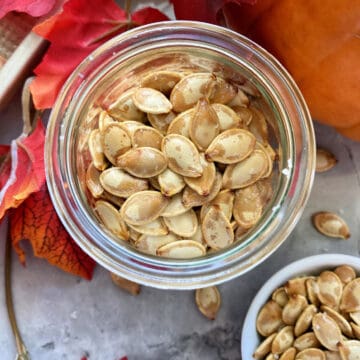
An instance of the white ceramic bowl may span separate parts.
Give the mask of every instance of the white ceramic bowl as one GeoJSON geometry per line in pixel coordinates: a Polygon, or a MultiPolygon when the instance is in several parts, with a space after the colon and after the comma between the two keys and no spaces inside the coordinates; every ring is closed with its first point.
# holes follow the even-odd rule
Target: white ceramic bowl
{"type": "Polygon", "coordinates": [[[243,325],[241,341],[241,348],[242,360],[251,360],[253,359],[252,355],[259,344],[260,344],[261,338],[256,329],[256,318],[261,308],[270,298],[273,291],[284,284],[290,279],[297,276],[306,275],[317,275],[324,270],[331,270],[340,265],[350,265],[356,270],[358,275],[360,274],[360,258],[358,257],[340,254],[322,254],[304,258],[289,264],[276,273],[267,281],[263,285],[253,300],[250,306],[243,325]]]}

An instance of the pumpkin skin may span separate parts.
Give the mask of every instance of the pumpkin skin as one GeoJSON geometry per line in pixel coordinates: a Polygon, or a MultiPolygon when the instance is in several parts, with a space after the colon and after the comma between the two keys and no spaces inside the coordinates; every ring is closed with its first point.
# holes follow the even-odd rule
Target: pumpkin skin
{"type": "Polygon", "coordinates": [[[360,140],[360,0],[355,0],[259,0],[252,4],[244,4],[228,3],[223,6],[223,17],[230,28],[243,34],[261,45],[274,55],[289,71],[299,86],[309,107],[312,117],[322,123],[336,127],[341,133],[353,139],[360,140]]]}

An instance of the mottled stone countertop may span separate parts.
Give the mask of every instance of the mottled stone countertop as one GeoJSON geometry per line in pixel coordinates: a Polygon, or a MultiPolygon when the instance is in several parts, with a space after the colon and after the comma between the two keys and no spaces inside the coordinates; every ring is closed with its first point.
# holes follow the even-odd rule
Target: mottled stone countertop
{"type": "MultiPolygon", "coordinates": [[[[336,133],[333,129],[316,124],[315,128],[318,145],[332,150],[339,162],[331,171],[316,175],[312,192],[303,214],[295,229],[279,249],[259,266],[242,276],[219,286],[222,297],[221,309],[215,321],[206,320],[196,308],[193,291],[166,291],[143,287],[140,295],[134,297],[113,286],[107,271],[98,266],[91,282],[67,274],[32,255],[31,248],[27,246],[27,267],[22,267],[14,253],[13,260],[13,290],[16,313],[20,330],[33,360],[80,360],[84,355],[90,360],[116,360],[127,354],[129,360],[214,360],[218,359],[227,360],[240,359],[240,339],[242,324],[249,304],[260,287],[269,277],[286,264],[306,256],[323,253],[338,253],[359,255],[360,245],[360,143],[353,142],[336,133]],[[311,223],[311,214],[320,210],[335,211],[346,220],[351,230],[351,238],[347,240],[327,238],[316,232],[311,223]]],[[[15,345],[6,313],[4,289],[4,276],[0,276],[0,360],[13,360],[15,356],[15,345]]],[[[0,143],[6,143],[19,134],[21,113],[18,96],[6,110],[0,113],[0,143]]],[[[7,225],[6,221],[0,225],[0,273],[4,273],[4,251],[7,225]]]]}

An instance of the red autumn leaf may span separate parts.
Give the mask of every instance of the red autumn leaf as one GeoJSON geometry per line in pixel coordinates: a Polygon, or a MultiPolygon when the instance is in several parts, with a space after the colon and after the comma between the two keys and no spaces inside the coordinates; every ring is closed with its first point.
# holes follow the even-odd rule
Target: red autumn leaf
{"type": "Polygon", "coordinates": [[[14,11],[26,13],[34,17],[39,17],[48,14],[54,7],[57,1],[55,0],[2,0],[0,3],[0,19],[8,13],[14,11]]]}
{"type": "Polygon", "coordinates": [[[35,129],[31,135],[27,136],[23,134],[18,138],[12,141],[9,154],[1,165],[0,170],[0,183],[1,187],[0,194],[0,221],[8,208],[16,208],[26,199],[28,195],[39,190],[45,181],[44,160],[44,128],[41,121],[39,120],[35,129]]]}
{"type": "Polygon", "coordinates": [[[52,107],[59,91],[69,75],[82,60],[100,45],[111,37],[127,30],[129,26],[140,25],[168,19],[163,13],[151,8],[146,8],[136,11],[131,17],[130,24],[125,13],[113,0],[104,0],[100,3],[96,0],[70,0],[64,5],[62,13],[54,16],[33,29],[37,34],[49,40],[51,44],[42,61],[34,71],[37,76],[30,86],[36,108],[40,109],[52,107]]]}
{"type": "Polygon", "coordinates": [[[224,6],[231,3],[232,4],[241,5],[242,3],[251,4],[257,1],[255,0],[190,0],[170,0],[174,7],[174,11],[177,19],[180,20],[194,20],[206,22],[216,24],[223,24],[222,18],[223,16],[222,11],[224,6]]]}
{"type": "Polygon", "coordinates": [[[31,243],[35,256],[46,259],[49,263],[58,267],[68,272],[82,277],[89,280],[91,279],[95,265],[95,261],[82,251],[66,231],[59,219],[52,204],[46,185],[44,184],[38,192],[32,194],[24,201],[22,205],[12,212],[10,218],[10,228],[12,243],[18,255],[21,262],[25,264],[25,253],[20,245],[20,241],[27,240],[31,243]]]}

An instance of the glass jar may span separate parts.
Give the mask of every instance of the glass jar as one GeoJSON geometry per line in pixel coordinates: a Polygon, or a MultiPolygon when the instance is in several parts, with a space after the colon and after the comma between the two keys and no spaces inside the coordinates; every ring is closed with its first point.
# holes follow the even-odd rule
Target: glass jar
{"type": "Polygon", "coordinates": [[[267,52],[252,41],[228,29],[198,22],[171,21],[153,24],[133,29],[112,39],[97,49],[80,64],[65,84],[53,108],[47,129],[45,155],[48,186],[56,210],[65,227],[80,247],[97,262],[113,273],[142,284],[158,288],[177,289],[193,289],[220,283],[245,273],[264,260],[280,246],[294,228],[302,213],[311,189],[314,175],[316,150],[311,117],[300,91],[286,70],[267,52]],[[140,253],[127,242],[120,240],[100,226],[89,200],[85,184],[85,172],[89,159],[87,140],[89,133],[96,125],[88,113],[97,104],[105,104],[115,98],[119,92],[136,85],[139,80],[146,72],[158,69],[189,69],[193,68],[222,73],[236,82],[241,82],[249,93],[256,92],[261,94],[261,107],[273,129],[273,141],[278,147],[279,158],[274,183],[274,194],[257,225],[246,235],[244,239],[223,250],[198,258],[182,260],[164,258],[140,253]]]}

